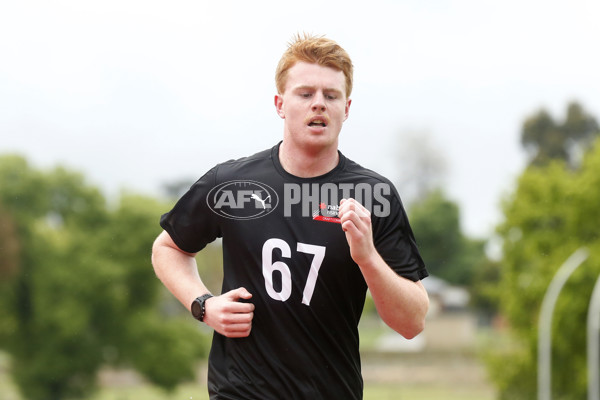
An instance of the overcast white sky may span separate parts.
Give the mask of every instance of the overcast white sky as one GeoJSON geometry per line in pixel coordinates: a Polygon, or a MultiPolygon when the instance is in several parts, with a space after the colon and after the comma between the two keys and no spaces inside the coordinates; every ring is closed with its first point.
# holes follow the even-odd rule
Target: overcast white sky
{"type": "Polygon", "coordinates": [[[415,134],[426,136],[447,165],[445,191],[459,203],[467,234],[486,237],[500,220],[499,203],[525,165],[525,156],[518,142],[522,119],[543,107],[562,119],[567,102],[578,99],[590,113],[600,118],[600,0],[567,0],[347,1],[87,1],[3,1],[0,6],[0,153],[15,152],[25,155],[37,168],[62,164],[81,172],[110,195],[124,189],[158,196],[162,184],[183,178],[194,179],[218,162],[251,154],[275,144],[282,136],[282,123],[273,110],[274,68],[293,33],[300,31],[326,35],[340,43],[350,54],[356,69],[352,109],[341,135],[341,151],[351,158],[399,183],[404,179],[403,158],[410,154],[410,143],[415,134]]]}

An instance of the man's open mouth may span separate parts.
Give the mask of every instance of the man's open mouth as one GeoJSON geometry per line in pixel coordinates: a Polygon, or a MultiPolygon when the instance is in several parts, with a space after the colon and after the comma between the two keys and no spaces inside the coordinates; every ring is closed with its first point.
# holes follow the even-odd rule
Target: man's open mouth
{"type": "Polygon", "coordinates": [[[326,120],[319,119],[315,119],[311,121],[310,121],[308,125],[312,127],[326,127],[327,125],[325,121],[326,120]]]}

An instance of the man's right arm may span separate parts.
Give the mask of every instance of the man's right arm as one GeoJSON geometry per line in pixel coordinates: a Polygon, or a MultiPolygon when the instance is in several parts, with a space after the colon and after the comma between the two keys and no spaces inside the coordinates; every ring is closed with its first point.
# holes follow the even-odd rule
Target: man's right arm
{"type": "MultiPolygon", "coordinates": [[[[156,275],[173,295],[189,310],[193,301],[198,297],[209,292],[199,276],[194,253],[185,252],[178,247],[167,232],[163,231],[155,240],[152,250],[152,262],[156,275]]],[[[229,337],[245,337],[250,334],[254,305],[250,303],[239,302],[238,299],[249,299],[253,296],[244,288],[238,288],[219,296],[212,297],[206,301],[204,322],[223,335],[229,337]]]]}

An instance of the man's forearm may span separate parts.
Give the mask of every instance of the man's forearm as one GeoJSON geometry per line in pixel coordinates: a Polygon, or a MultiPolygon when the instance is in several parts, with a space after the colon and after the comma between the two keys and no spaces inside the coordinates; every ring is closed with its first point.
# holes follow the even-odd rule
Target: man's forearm
{"type": "Polygon", "coordinates": [[[156,240],[152,249],[152,262],[156,275],[173,295],[189,310],[194,299],[200,295],[209,292],[203,283],[198,273],[196,262],[193,254],[183,252],[176,247],[167,233],[163,232],[156,240]]]}
{"type": "MultiPolygon", "coordinates": [[[[178,248],[167,233],[163,232],[155,241],[152,252],[152,261],[155,272],[158,277],[173,295],[189,310],[193,301],[199,296],[209,292],[199,276],[194,254],[185,252],[178,248]]],[[[203,321],[222,335],[233,338],[246,337],[251,333],[254,308],[254,304],[239,301],[240,299],[249,300],[253,295],[244,288],[240,287],[218,296],[206,300],[206,307],[203,321]]]]}
{"type": "Polygon", "coordinates": [[[429,303],[428,296],[421,282],[413,282],[398,275],[389,267],[376,250],[373,240],[370,212],[354,199],[341,199],[339,213],[342,228],[346,235],[352,258],[359,266],[373,297],[377,310],[386,324],[399,333],[408,338],[412,338],[422,331],[429,303]]]}
{"type": "Polygon", "coordinates": [[[423,330],[429,303],[428,294],[420,281],[415,282],[397,275],[377,253],[369,262],[365,262],[360,268],[366,281],[374,301],[377,311],[385,323],[400,334],[409,339],[415,336],[423,330]]]}

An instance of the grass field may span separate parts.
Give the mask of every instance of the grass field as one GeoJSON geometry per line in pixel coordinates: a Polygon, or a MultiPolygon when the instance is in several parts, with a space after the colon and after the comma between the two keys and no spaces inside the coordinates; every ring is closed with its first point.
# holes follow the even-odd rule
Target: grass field
{"type": "MultiPolygon", "coordinates": [[[[364,395],[364,400],[494,400],[494,391],[488,387],[481,385],[464,387],[453,385],[445,385],[385,384],[366,384],[364,395]]],[[[207,390],[204,385],[194,384],[186,384],[180,386],[174,393],[168,393],[149,385],[116,386],[104,387],[89,400],[189,400],[208,400],[207,390]]],[[[2,400],[23,400],[18,394],[15,387],[4,378],[0,382],[0,391],[2,400]]]]}
{"type": "MultiPolygon", "coordinates": [[[[494,400],[493,391],[485,387],[456,387],[441,385],[434,386],[428,385],[407,385],[373,384],[365,386],[364,400],[494,400]]],[[[174,393],[167,393],[152,386],[146,385],[104,387],[89,400],[208,400],[206,386],[195,384],[181,385],[174,393]]],[[[2,400],[22,400],[14,387],[3,380],[0,384],[0,395],[2,400]]]]}
{"type": "MultiPolygon", "coordinates": [[[[373,349],[377,338],[381,336],[380,330],[371,328],[362,332],[361,351],[363,355],[362,369],[365,382],[364,400],[494,400],[496,396],[493,387],[487,382],[485,368],[474,352],[434,353],[430,352],[412,353],[381,353],[373,349]]],[[[208,400],[207,390],[203,380],[207,371],[203,368],[198,372],[198,382],[180,385],[173,393],[168,393],[154,386],[147,384],[136,374],[129,371],[116,372],[108,371],[100,376],[101,387],[97,393],[88,400],[208,400]]],[[[0,353],[0,400],[24,400],[19,394],[8,373],[10,363],[6,354],[0,353]]]]}
{"type": "MultiPolygon", "coordinates": [[[[451,383],[446,379],[441,379],[436,383],[421,382],[417,383],[405,383],[411,378],[399,377],[401,382],[397,383],[381,382],[365,382],[364,400],[494,400],[494,392],[490,386],[484,383],[467,383],[463,382],[451,383]]],[[[198,384],[188,384],[180,385],[175,392],[169,393],[150,385],[139,382],[106,384],[89,400],[208,400],[206,385],[198,384]]],[[[0,370],[0,399],[5,400],[23,400],[18,393],[5,371],[0,370]]]]}
{"type": "MultiPolygon", "coordinates": [[[[427,386],[377,384],[365,386],[364,400],[494,400],[494,394],[489,388],[482,387],[476,388],[462,388],[442,386],[427,386]]],[[[174,393],[168,394],[156,389],[148,387],[105,388],[91,400],[136,400],[140,399],[149,400],[209,400],[205,387],[200,385],[183,385],[174,393]]]]}
{"type": "MultiPolygon", "coordinates": [[[[437,386],[396,385],[384,384],[366,385],[364,396],[364,400],[494,400],[494,393],[488,387],[468,387],[460,388],[441,385],[437,386]]],[[[188,384],[179,387],[174,393],[168,393],[148,385],[121,387],[105,387],[89,400],[140,400],[208,400],[206,387],[202,385],[188,384]]],[[[1,400],[21,400],[14,387],[3,382],[0,386],[1,400]]]]}

